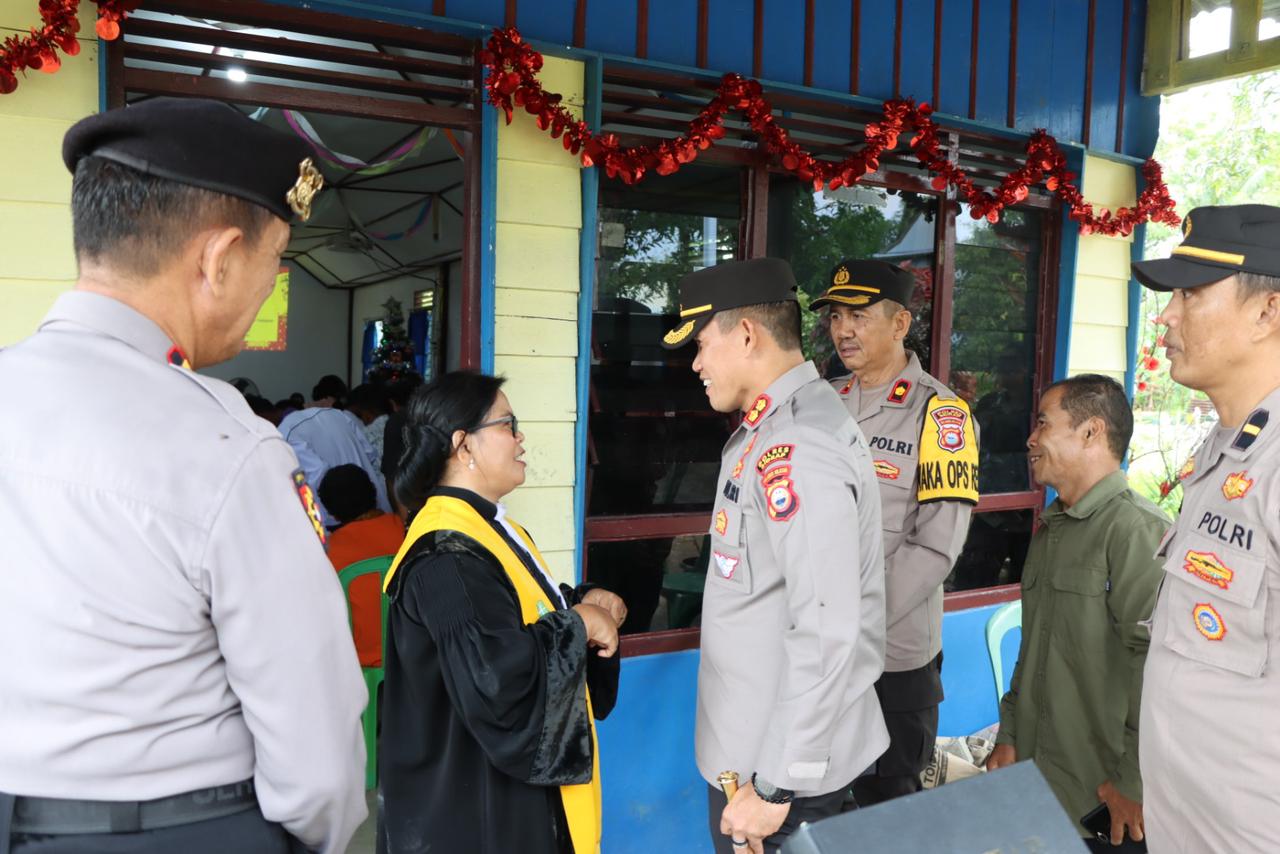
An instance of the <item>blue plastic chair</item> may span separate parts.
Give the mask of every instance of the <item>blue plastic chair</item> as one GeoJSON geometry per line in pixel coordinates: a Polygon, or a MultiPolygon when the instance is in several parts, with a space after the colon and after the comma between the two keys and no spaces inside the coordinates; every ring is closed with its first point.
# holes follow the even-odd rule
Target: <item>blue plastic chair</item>
{"type": "MultiPolygon", "coordinates": [[[[377,786],[377,730],[379,689],[384,679],[384,669],[380,667],[361,667],[369,698],[362,719],[367,756],[366,773],[366,788],[371,789],[377,786]]],[[[351,605],[349,591],[350,585],[356,578],[377,573],[379,581],[379,590],[386,574],[393,562],[395,556],[383,556],[355,562],[341,570],[338,575],[348,607],[349,623],[352,623],[351,605]]],[[[381,635],[385,643],[389,599],[386,594],[381,593],[381,635]]]]}
{"type": "Polygon", "coordinates": [[[1005,692],[1005,681],[1001,647],[1005,634],[1016,628],[1021,628],[1022,610],[1022,601],[1015,601],[1003,605],[994,612],[986,624],[985,635],[994,678],[998,706],[1005,692]]]}

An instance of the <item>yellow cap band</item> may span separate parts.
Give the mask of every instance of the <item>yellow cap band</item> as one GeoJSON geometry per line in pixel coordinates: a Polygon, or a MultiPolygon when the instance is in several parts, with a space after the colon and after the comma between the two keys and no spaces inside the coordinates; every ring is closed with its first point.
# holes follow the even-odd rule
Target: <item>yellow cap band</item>
{"type": "Polygon", "coordinates": [[[679,316],[682,318],[707,312],[713,309],[713,305],[711,304],[704,305],[688,309],[681,310],[679,316]]]}
{"type": "Polygon", "coordinates": [[[1245,255],[1223,252],[1182,245],[1171,250],[1173,255],[1184,255],[1234,265],[1242,265],[1245,261],[1245,255]]]}

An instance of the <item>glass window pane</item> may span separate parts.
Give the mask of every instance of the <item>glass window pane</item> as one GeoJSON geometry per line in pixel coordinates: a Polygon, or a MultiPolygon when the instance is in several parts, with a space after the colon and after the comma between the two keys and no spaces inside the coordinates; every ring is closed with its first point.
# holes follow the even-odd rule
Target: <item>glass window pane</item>
{"type": "Polygon", "coordinates": [[[955,284],[953,306],[951,373],[947,383],[970,401],[980,430],[980,491],[985,494],[1032,489],[1025,454],[1032,421],[1032,393],[1037,345],[1036,335],[1042,235],[1042,213],[1025,210],[1006,210],[998,223],[972,219],[965,204],[956,220],[955,284]]]}
{"type": "Polygon", "coordinates": [[[1020,582],[1033,527],[1034,515],[1032,509],[979,513],[972,517],[966,542],[953,570],[944,587],[948,592],[983,588],[1020,582]]]}
{"type": "Polygon", "coordinates": [[[607,179],[601,182],[598,279],[593,325],[589,462],[591,469],[588,515],[609,515],[709,511],[715,492],[720,450],[730,430],[730,419],[710,409],[703,387],[692,370],[693,348],[669,351],[659,346],[664,333],[678,325],[678,280],[688,273],[738,256],[742,174],[739,169],[687,166],[672,176],[631,187],[607,179]]]}
{"type": "Polygon", "coordinates": [[[1230,45],[1232,26],[1232,0],[1191,0],[1187,5],[1190,16],[1187,27],[1183,53],[1183,59],[1193,58],[1226,51],[1230,45]]]}
{"type": "Polygon", "coordinates": [[[621,629],[622,635],[699,626],[709,551],[709,536],[702,534],[686,536],[613,542],[587,543],[586,581],[600,585],[622,597],[628,608],[628,616],[621,629]]]}
{"type": "Polygon", "coordinates": [[[1280,36],[1280,0],[1262,0],[1257,37],[1259,41],[1266,40],[1280,36]]]}
{"type": "MultiPolygon", "coordinates": [[[[842,258],[881,259],[909,269],[916,275],[916,291],[910,307],[916,317],[906,342],[929,370],[931,355],[934,258],[937,197],[868,186],[813,192],[812,187],[787,176],[776,175],[770,180],[767,255],[790,261],[806,303],[825,292],[831,270],[842,258]]],[[[826,313],[803,312],[806,354],[830,377],[847,373],[832,350],[826,313]]]]}

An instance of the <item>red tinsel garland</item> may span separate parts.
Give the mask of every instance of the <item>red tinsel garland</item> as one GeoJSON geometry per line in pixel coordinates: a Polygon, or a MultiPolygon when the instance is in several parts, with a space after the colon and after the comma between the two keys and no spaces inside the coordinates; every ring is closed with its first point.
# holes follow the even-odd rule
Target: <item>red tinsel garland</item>
{"type": "Polygon", "coordinates": [[[1127,235],[1142,222],[1155,221],[1175,226],[1180,222],[1156,161],[1148,159],[1141,169],[1146,185],[1135,206],[1097,212],[1083,198],[1056,140],[1043,130],[1036,130],[1026,144],[1026,164],[1004,177],[994,192],[980,189],[942,150],[929,105],[898,98],[884,103],[882,120],[866,125],[863,149],[838,162],[820,160],[792,140],[786,130],[777,123],[759,82],[734,73],[724,75],[715,95],[690,123],[687,132],[655,145],[623,148],[615,134],[594,134],[584,121],[577,121],[561,103],[562,95],[545,92],[538,77],[544,59],[512,28],[495,30],[480,58],[488,72],[485,84],[490,104],[503,110],[509,124],[516,106],[535,116],[539,128],[563,139],[565,149],[580,157],[584,167],[602,164],[610,178],[617,177],[629,185],[640,180],[650,171],[669,176],[725,135],[724,118],[731,109],[740,110],[769,153],[779,159],[783,167],[816,189],[852,185],[879,168],[880,157],[897,146],[901,134],[912,132],[908,147],[932,173],[934,189],[943,190],[949,183],[970,206],[971,216],[996,222],[1003,208],[1026,198],[1029,186],[1041,182],[1070,208],[1070,218],[1079,223],[1081,234],[1127,235]]]}
{"type": "MultiPolygon", "coordinates": [[[[37,70],[52,74],[60,68],[59,50],[70,56],[78,55],[80,48],[76,35],[79,30],[78,9],[80,0],[39,0],[39,12],[44,24],[40,29],[32,27],[28,35],[11,35],[0,46],[0,94],[9,94],[17,89],[19,72],[25,76],[26,70],[37,70]]],[[[98,7],[97,35],[105,40],[113,40],[120,35],[119,22],[140,5],[140,0],[95,0],[98,7]]]]}

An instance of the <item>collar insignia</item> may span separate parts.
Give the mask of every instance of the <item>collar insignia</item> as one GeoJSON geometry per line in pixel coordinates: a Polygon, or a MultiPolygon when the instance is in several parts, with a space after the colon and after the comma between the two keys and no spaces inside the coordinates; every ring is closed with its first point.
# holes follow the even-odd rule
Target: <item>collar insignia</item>
{"type": "Polygon", "coordinates": [[[1180,481],[1184,480],[1192,475],[1195,470],[1195,458],[1194,455],[1187,459],[1177,474],[1177,480],[1180,481]]]}
{"type": "Polygon", "coordinates": [[[1228,501],[1240,499],[1244,497],[1252,487],[1254,480],[1247,477],[1247,472],[1243,471],[1229,474],[1221,488],[1222,493],[1228,501]]]}
{"type": "Polygon", "coordinates": [[[303,221],[310,219],[312,202],[324,185],[323,175],[315,167],[312,158],[308,157],[301,161],[299,165],[299,176],[292,188],[287,193],[286,200],[293,211],[303,221]]]}
{"type": "Polygon", "coordinates": [[[911,387],[911,382],[905,379],[899,379],[894,385],[887,399],[889,403],[899,404],[903,403],[907,396],[911,387]]]}
{"type": "Polygon", "coordinates": [[[766,394],[760,394],[751,405],[744,417],[744,421],[751,427],[756,426],[766,413],[771,405],[771,398],[766,394]]]}
{"type": "Polygon", "coordinates": [[[175,345],[170,348],[166,355],[166,361],[170,364],[182,368],[190,370],[191,365],[184,352],[177,346],[175,345]]]}
{"type": "Polygon", "coordinates": [[[1232,443],[1231,447],[1238,450],[1247,450],[1259,436],[1269,420],[1269,412],[1264,409],[1258,409],[1251,414],[1238,433],[1232,443]]]}

